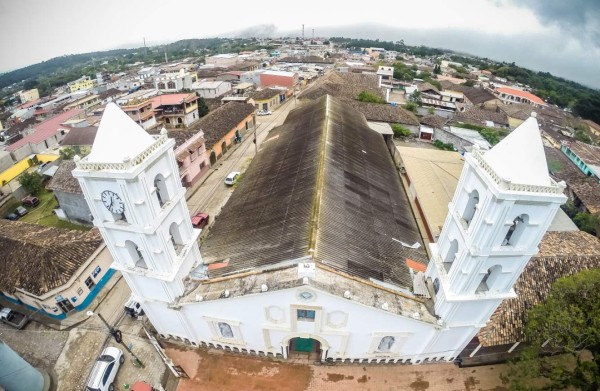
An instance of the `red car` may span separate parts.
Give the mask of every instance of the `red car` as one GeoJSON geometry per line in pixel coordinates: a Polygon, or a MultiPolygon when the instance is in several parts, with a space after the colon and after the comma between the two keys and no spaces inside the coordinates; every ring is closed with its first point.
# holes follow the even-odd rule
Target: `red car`
{"type": "Polygon", "coordinates": [[[196,228],[202,229],[208,224],[209,220],[209,214],[207,213],[201,212],[197,212],[191,219],[193,227],[196,228]]]}

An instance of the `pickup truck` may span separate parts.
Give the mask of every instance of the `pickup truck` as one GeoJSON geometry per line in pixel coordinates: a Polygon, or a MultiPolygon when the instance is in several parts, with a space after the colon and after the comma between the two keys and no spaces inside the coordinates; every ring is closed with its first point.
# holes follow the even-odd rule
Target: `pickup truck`
{"type": "Polygon", "coordinates": [[[27,316],[23,314],[13,310],[5,306],[0,312],[0,321],[9,325],[17,329],[22,329],[26,325],[29,320],[27,316]]]}

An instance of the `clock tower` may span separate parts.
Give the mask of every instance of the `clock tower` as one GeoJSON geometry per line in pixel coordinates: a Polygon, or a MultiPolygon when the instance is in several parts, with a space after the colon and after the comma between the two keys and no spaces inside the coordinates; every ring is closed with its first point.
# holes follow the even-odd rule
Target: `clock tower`
{"type": "MultiPolygon", "coordinates": [[[[90,155],[82,159],[76,158],[76,168],[72,175],[77,178],[93,216],[94,225],[98,228],[115,261],[112,267],[120,271],[135,295],[143,301],[143,308],[158,331],[170,304],[184,293],[186,280],[192,268],[202,262],[197,242],[200,231],[192,227],[185,198],[185,190],[181,184],[173,148],[174,140],[167,138],[166,131],[157,136],[152,136],[132,120],[113,102],[106,106],[90,155]]],[[[182,316],[178,326],[181,335],[192,335],[191,331],[182,316]]],[[[172,315],[169,324],[173,323],[172,315]]]]}

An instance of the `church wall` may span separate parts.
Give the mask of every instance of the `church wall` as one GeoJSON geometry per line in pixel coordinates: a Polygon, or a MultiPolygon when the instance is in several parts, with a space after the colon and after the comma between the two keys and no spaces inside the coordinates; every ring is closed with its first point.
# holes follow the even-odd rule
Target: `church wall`
{"type": "MultiPolygon", "coordinates": [[[[159,333],[188,339],[199,344],[204,343],[282,354],[290,339],[295,337],[314,338],[328,345],[327,356],[337,358],[367,359],[412,358],[421,360],[432,355],[423,349],[442,331],[434,325],[367,306],[307,287],[303,289],[293,289],[201,302],[185,303],[179,312],[194,331],[188,332],[173,310],[165,309],[162,304],[150,302],[142,304],[159,333]],[[396,341],[389,352],[377,351],[382,337],[393,336],[396,341]],[[297,320],[297,309],[315,310],[314,321],[297,320]],[[228,323],[233,334],[232,338],[224,338],[219,331],[218,323],[228,323]],[[315,296],[312,300],[302,300],[298,294],[307,290],[315,296]]],[[[432,347],[439,358],[443,354],[448,359],[456,354],[462,340],[451,337],[442,345],[432,347]]],[[[455,331],[443,333],[456,334],[460,332],[455,331]]]]}

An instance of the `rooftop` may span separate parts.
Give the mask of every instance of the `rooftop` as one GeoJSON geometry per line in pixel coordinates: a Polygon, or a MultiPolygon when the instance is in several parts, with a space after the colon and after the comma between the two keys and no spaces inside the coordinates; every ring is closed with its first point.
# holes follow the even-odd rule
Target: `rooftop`
{"type": "Polygon", "coordinates": [[[330,97],[325,97],[292,111],[282,126],[273,129],[249,167],[209,234],[201,250],[206,263],[221,263],[222,267],[210,270],[211,278],[263,268],[283,262],[307,258],[352,276],[389,282],[402,287],[412,288],[412,280],[404,259],[409,258],[427,264],[426,255],[422,248],[413,250],[403,245],[422,244],[417,226],[393,163],[382,137],[370,129],[360,113],[330,97]]]}
{"type": "Polygon", "coordinates": [[[26,136],[22,139],[7,147],[7,151],[14,151],[29,143],[33,144],[37,144],[49,138],[58,132],[61,124],[72,118],[84,115],[84,110],[74,108],[65,112],[60,113],[48,119],[41,122],[33,127],[33,132],[26,136]]]}
{"type": "Polygon", "coordinates": [[[221,106],[210,112],[193,125],[193,129],[201,129],[204,131],[205,143],[207,149],[211,148],[229,132],[247,118],[254,112],[255,108],[252,104],[235,102],[229,102],[221,106]]]}
{"type": "Polygon", "coordinates": [[[257,101],[268,99],[279,95],[282,91],[280,90],[270,88],[266,88],[256,92],[252,93],[251,98],[257,101]]]}
{"type": "Polygon", "coordinates": [[[396,147],[400,155],[410,182],[414,187],[422,210],[432,235],[437,239],[441,231],[448,213],[448,205],[454,195],[464,164],[464,158],[457,152],[408,147],[396,147]]]}
{"type": "Polygon", "coordinates": [[[72,172],[76,167],[75,161],[70,160],[66,160],[59,164],[58,169],[46,187],[47,188],[54,191],[60,191],[73,194],[83,194],[81,188],[77,179],[73,177],[72,172]]]}
{"type": "Polygon", "coordinates": [[[527,319],[527,311],[547,297],[554,282],[560,278],[571,275],[586,269],[600,268],[600,239],[582,231],[573,232],[547,232],[539,246],[539,253],[530,260],[514,286],[517,297],[513,299],[504,300],[494,313],[486,326],[479,331],[478,338],[483,346],[492,346],[508,344],[512,344],[516,341],[524,341],[523,329],[527,319]]]}
{"type": "Polygon", "coordinates": [[[43,226],[20,222],[15,222],[2,219],[0,223],[0,291],[13,292],[15,288],[19,288],[38,296],[42,295],[67,283],[74,274],[103,243],[98,231],[94,230],[87,232],[43,226]]]}
{"type": "Polygon", "coordinates": [[[496,91],[501,94],[504,93],[504,94],[516,96],[527,99],[533,103],[543,105],[547,105],[542,99],[535,95],[530,92],[511,88],[506,87],[496,88],[496,91]]]}
{"type": "Polygon", "coordinates": [[[189,103],[194,101],[198,99],[197,95],[194,93],[182,93],[180,94],[164,94],[155,96],[151,98],[153,108],[157,108],[161,106],[168,105],[180,105],[184,103],[189,103]]]}
{"type": "Polygon", "coordinates": [[[98,132],[98,127],[92,126],[87,127],[72,127],[60,143],[61,146],[73,146],[92,145],[96,136],[97,130],[98,132]]]}
{"type": "Polygon", "coordinates": [[[475,106],[471,106],[466,108],[464,112],[457,112],[451,121],[456,122],[460,122],[472,124],[482,126],[486,125],[486,121],[491,121],[499,125],[504,126],[508,126],[509,124],[507,115],[503,112],[500,112],[483,109],[475,106]]]}

